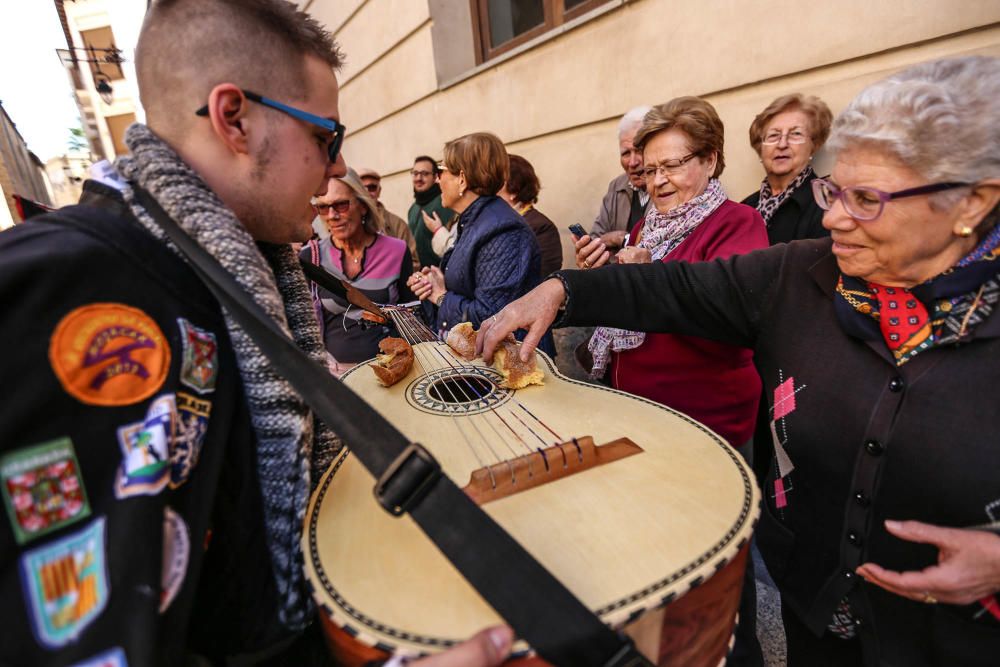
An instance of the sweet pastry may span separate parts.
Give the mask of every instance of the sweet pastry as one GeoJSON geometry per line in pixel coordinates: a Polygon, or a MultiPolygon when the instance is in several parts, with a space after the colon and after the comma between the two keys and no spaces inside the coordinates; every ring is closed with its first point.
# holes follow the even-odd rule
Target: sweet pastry
{"type": "Polygon", "coordinates": [[[414,363],[414,353],[410,344],[402,338],[394,338],[390,337],[380,341],[379,346],[381,352],[370,365],[381,384],[386,387],[391,386],[408,375],[414,363]]]}
{"type": "Polygon", "coordinates": [[[447,345],[463,358],[468,361],[473,360],[476,356],[476,348],[477,332],[473,327],[472,322],[463,322],[454,326],[449,332],[446,338],[447,345]]]}
{"type": "Polygon", "coordinates": [[[537,367],[536,357],[533,355],[527,363],[520,360],[519,353],[519,346],[512,334],[505,339],[494,352],[493,366],[503,375],[504,379],[500,386],[505,388],[520,389],[532,384],[543,385],[544,375],[542,370],[537,367]]]}

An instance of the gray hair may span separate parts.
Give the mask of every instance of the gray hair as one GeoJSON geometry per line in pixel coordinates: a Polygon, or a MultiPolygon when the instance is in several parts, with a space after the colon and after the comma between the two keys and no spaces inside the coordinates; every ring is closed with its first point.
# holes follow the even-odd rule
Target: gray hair
{"type": "Polygon", "coordinates": [[[636,129],[641,125],[646,114],[650,111],[652,107],[648,105],[643,105],[631,109],[624,114],[620,120],[618,126],[618,136],[620,141],[625,133],[630,129],[636,129]]]}
{"type": "MultiPolygon", "coordinates": [[[[972,56],[934,61],[916,65],[867,87],[854,99],[835,121],[828,147],[834,153],[865,145],[884,150],[931,182],[976,182],[986,178],[1000,177],[1000,132],[996,129],[1000,120],[1000,57],[972,56]]],[[[940,193],[932,199],[938,206],[947,207],[962,196],[962,191],[940,193]]]]}

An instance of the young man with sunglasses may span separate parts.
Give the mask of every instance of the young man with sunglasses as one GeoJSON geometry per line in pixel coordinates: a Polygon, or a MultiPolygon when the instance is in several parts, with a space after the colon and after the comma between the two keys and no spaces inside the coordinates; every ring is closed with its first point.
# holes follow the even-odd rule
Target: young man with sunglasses
{"type": "MultiPolygon", "coordinates": [[[[81,203],[0,234],[2,330],[8,353],[0,357],[0,375],[20,382],[0,415],[0,563],[0,611],[6,623],[0,639],[0,664],[260,664],[329,664],[315,628],[315,612],[303,579],[298,543],[310,489],[340,445],[239,326],[234,323],[166,237],[151,213],[159,207],[222,266],[276,323],[318,361],[323,348],[304,277],[289,244],[311,236],[312,197],[324,193],[328,179],[345,173],[335,71],[342,60],[336,44],[316,22],[284,0],[158,0],[148,11],[136,51],[138,82],[149,125],[133,125],[125,136],[131,154],[86,188],[81,203]]],[[[428,665],[497,664],[510,648],[510,631],[496,628],[428,661],[428,665]]]]}
{"type": "Polygon", "coordinates": [[[380,200],[381,188],[381,175],[373,169],[367,167],[363,167],[357,170],[359,178],[366,190],[375,202],[378,209],[382,216],[384,232],[388,235],[406,241],[413,261],[414,272],[419,271],[420,267],[415,240],[406,222],[402,218],[387,210],[380,200]]]}

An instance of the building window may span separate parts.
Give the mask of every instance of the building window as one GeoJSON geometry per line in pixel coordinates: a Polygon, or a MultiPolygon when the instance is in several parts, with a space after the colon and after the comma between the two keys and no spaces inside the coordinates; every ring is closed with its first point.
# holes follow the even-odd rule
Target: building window
{"type": "Polygon", "coordinates": [[[610,0],[472,0],[474,13],[474,24],[479,50],[480,62],[485,62],[575,18],[610,0]]]}
{"type": "MultiPolygon", "coordinates": [[[[108,55],[108,49],[115,49],[115,41],[110,27],[105,27],[79,32],[85,47],[89,53],[87,57],[91,57],[89,51],[91,47],[95,49],[94,54],[95,59],[102,59],[108,55]]],[[[124,75],[120,66],[114,63],[100,62],[102,63],[90,63],[92,74],[102,73],[112,80],[124,79],[124,75]]]]}

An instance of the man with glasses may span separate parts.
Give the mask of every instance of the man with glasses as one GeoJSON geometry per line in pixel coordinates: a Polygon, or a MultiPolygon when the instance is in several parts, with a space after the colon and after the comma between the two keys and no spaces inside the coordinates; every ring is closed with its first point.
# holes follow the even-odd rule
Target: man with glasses
{"type": "Polygon", "coordinates": [[[412,258],[414,270],[418,272],[420,268],[415,239],[406,222],[402,218],[387,210],[380,200],[381,188],[381,175],[373,169],[368,167],[363,167],[356,170],[361,182],[374,201],[382,217],[384,232],[388,235],[406,242],[412,258]]]}
{"type": "Polygon", "coordinates": [[[440,224],[448,226],[455,213],[441,204],[441,190],[438,182],[440,168],[434,159],[423,154],[415,159],[411,173],[414,191],[414,201],[408,212],[408,226],[416,241],[418,259],[421,267],[436,266],[440,264],[441,257],[436,254],[432,246],[433,233],[426,225],[424,219],[425,214],[432,219],[436,217],[440,224]]]}
{"type": "MultiPolygon", "coordinates": [[[[86,189],[80,203],[0,234],[3,345],[15,352],[0,356],[0,377],[19,379],[0,416],[0,564],[1,665],[329,664],[303,577],[299,540],[308,495],[340,444],[229,316],[166,237],[156,218],[170,218],[231,275],[264,312],[304,350],[320,361],[323,347],[304,276],[290,244],[311,236],[312,197],[324,194],[328,180],[347,172],[339,150],[343,137],[335,72],[343,61],[338,46],[318,23],[285,0],[157,0],[149,8],[136,49],[137,78],[148,125],[134,124],[125,135],[131,153],[86,189]]],[[[510,648],[510,630],[495,629],[428,661],[427,665],[497,665],[510,648]]]]}

